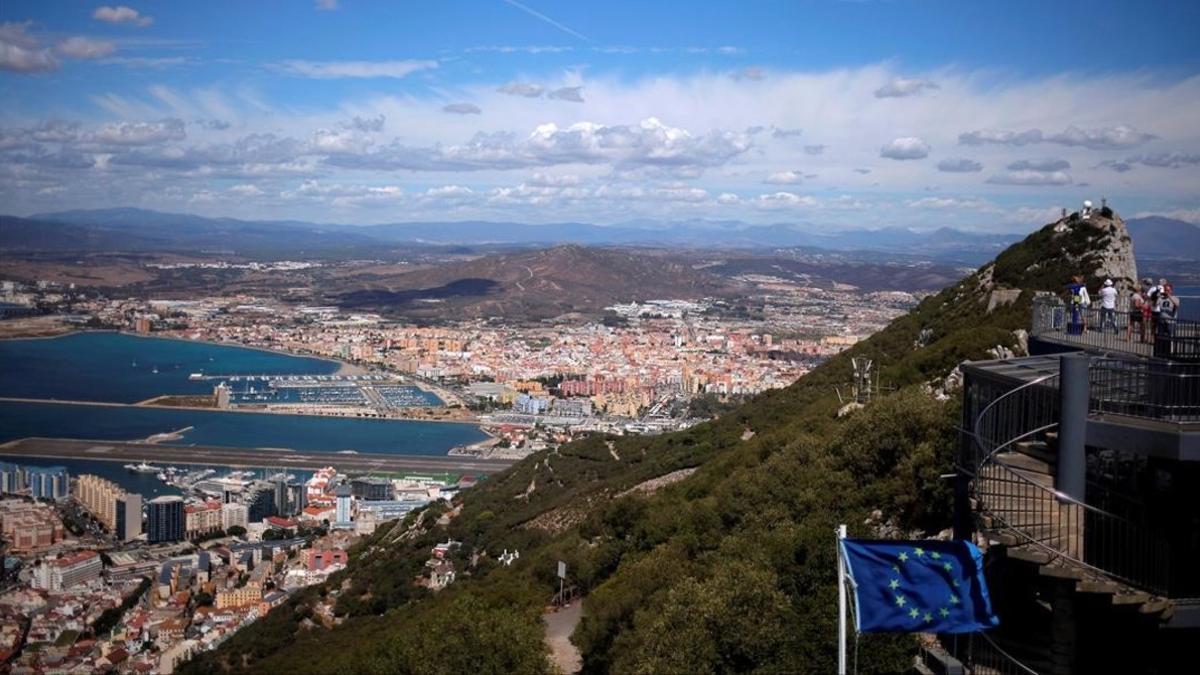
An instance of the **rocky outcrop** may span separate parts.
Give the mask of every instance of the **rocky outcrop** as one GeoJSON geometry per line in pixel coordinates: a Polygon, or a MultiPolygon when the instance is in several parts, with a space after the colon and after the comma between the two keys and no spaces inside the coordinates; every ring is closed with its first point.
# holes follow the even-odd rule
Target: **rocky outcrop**
{"type": "Polygon", "coordinates": [[[1112,278],[1119,290],[1127,292],[1137,285],[1138,275],[1132,239],[1122,218],[1111,210],[1105,209],[1101,211],[1095,211],[1087,218],[1080,218],[1077,227],[1090,227],[1102,234],[1101,245],[1096,249],[1095,254],[1098,260],[1092,275],[1098,278],[1112,278]]]}

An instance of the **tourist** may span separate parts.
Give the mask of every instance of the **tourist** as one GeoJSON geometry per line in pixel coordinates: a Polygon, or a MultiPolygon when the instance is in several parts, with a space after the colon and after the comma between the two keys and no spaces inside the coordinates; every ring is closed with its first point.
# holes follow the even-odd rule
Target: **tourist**
{"type": "Polygon", "coordinates": [[[1067,286],[1068,297],[1067,301],[1070,308],[1070,321],[1068,328],[1068,334],[1080,334],[1086,331],[1087,325],[1085,311],[1090,305],[1090,299],[1082,275],[1073,275],[1073,282],[1067,286]]]}
{"type": "Polygon", "coordinates": [[[1101,333],[1104,332],[1107,326],[1111,325],[1115,333],[1119,335],[1119,330],[1116,324],[1115,316],[1117,292],[1111,279],[1106,279],[1098,293],[1100,304],[1101,326],[1101,333]]]}
{"type": "Polygon", "coordinates": [[[1161,294],[1161,286],[1155,284],[1152,278],[1148,277],[1143,280],[1145,290],[1144,293],[1146,301],[1150,308],[1150,319],[1149,332],[1152,336],[1157,335],[1157,326],[1159,297],[1161,294]]]}
{"type": "Polygon", "coordinates": [[[1139,342],[1146,342],[1146,325],[1149,320],[1151,309],[1150,303],[1146,300],[1141,291],[1137,287],[1133,288],[1130,300],[1129,321],[1127,329],[1127,340],[1131,341],[1135,328],[1138,332],[1139,336],[1139,342]]]}

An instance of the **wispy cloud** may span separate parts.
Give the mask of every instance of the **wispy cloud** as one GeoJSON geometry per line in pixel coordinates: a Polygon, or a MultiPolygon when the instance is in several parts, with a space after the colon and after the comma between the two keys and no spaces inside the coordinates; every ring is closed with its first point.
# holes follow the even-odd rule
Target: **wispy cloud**
{"type": "Polygon", "coordinates": [[[568,34],[587,42],[592,42],[591,39],[566,26],[559,22],[515,0],[505,0],[506,3],[525,12],[554,27],[568,34]]]}
{"type": "Polygon", "coordinates": [[[317,79],[362,78],[386,78],[401,79],[415,72],[438,68],[438,62],[431,60],[356,61],[324,61],[286,60],[273,65],[278,70],[286,74],[317,79]]]}

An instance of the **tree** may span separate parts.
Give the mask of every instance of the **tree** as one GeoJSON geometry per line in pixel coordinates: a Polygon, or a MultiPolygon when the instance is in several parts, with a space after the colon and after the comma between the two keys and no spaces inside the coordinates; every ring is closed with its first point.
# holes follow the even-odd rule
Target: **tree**
{"type": "Polygon", "coordinates": [[[226,531],[229,536],[241,538],[246,536],[247,531],[243,526],[233,525],[226,531]]]}

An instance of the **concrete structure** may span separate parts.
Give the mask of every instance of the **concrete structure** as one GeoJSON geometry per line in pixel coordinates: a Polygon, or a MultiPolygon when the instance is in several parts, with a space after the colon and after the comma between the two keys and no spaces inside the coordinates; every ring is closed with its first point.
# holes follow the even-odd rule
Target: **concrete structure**
{"type": "Polygon", "coordinates": [[[360,500],[378,501],[391,500],[394,495],[394,487],[392,481],[388,479],[372,477],[359,477],[351,480],[351,491],[353,496],[360,500]]]}
{"type": "Polygon", "coordinates": [[[305,566],[308,571],[321,571],[332,565],[344,565],[348,563],[348,555],[346,551],[342,549],[326,549],[322,550],[312,549],[306,549],[303,553],[303,561],[305,566]]]}

